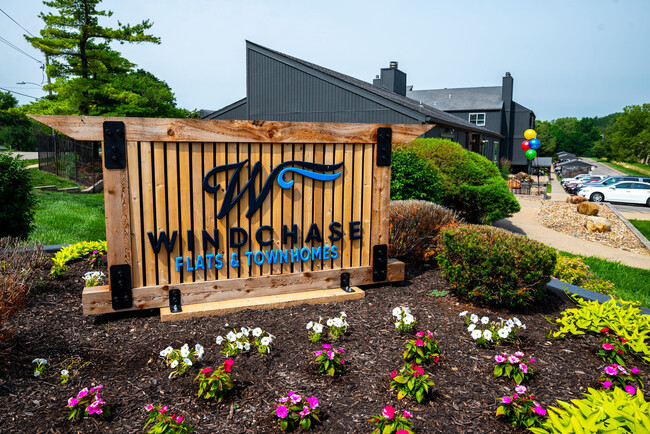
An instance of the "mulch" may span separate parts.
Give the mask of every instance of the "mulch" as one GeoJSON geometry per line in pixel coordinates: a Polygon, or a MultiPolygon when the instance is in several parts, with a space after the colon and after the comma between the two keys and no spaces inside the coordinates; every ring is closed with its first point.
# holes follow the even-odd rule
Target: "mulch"
{"type": "Polygon", "coordinates": [[[84,262],[78,262],[59,280],[49,280],[46,267],[35,273],[36,284],[27,307],[13,320],[14,334],[10,341],[0,344],[0,407],[2,411],[1,432],[44,433],[76,432],[93,433],[118,432],[141,432],[147,416],[144,405],[162,403],[184,418],[198,432],[258,433],[281,432],[272,413],[277,398],[290,390],[320,399],[322,422],[313,432],[350,433],[369,433],[374,426],[366,421],[389,404],[413,412],[415,432],[438,433],[522,432],[494,417],[499,397],[515,392],[512,380],[493,377],[494,355],[503,351],[511,353],[520,350],[536,359],[534,377],[528,388],[544,407],[579,397],[594,385],[605,364],[596,355],[598,340],[593,336],[574,337],[563,340],[550,340],[546,336],[552,326],[545,317],[555,318],[572,303],[549,295],[531,309],[522,311],[477,307],[452,295],[437,297],[426,295],[433,290],[444,291],[449,288],[436,267],[408,265],[406,282],[366,288],[366,298],[357,301],[235,313],[221,316],[162,323],[156,310],[91,317],[81,315],[82,274],[89,270],[84,262]],[[429,328],[440,341],[441,356],[439,365],[424,368],[436,385],[429,399],[420,404],[411,399],[397,400],[397,393],[389,388],[390,372],[405,364],[402,355],[407,335],[400,335],[393,326],[392,308],[409,305],[418,322],[417,330],[429,328]],[[240,326],[260,327],[277,337],[268,356],[255,352],[236,355],[232,375],[236,388],[222,403],[216,403],[196,397],[198,386],[192,381],[202,367],[215,367],[225,359],[214,339],[240,326]],[[334,379],[316,372],[313,353],[321,346],[307,341],[306,322],[335,316],[345,310],[350,326],[346,335],[334,345],[347,350],[347,373],[334,379]],[[465,310],[492,318],[517,316],[527,326],[518,345],[479,349],[472,340],[459,313],[465,310]],[[102,398],[112,406],[112,416],[107,420],[87,419],[75,422],[67,420],[67,400],[82,388],[103,384],[102,398]],[[178,348],[185,343],[205,346],[205,357],[184,377],[168,379],[171,369],[165,367],[158,353],[169,345],[178,348]],[[80,362],[68,384],[58,384],[58,369],[51,368],[40,378],[33,377],[33,358],[46,358],[52,366],[74,357],[80,362]]]}

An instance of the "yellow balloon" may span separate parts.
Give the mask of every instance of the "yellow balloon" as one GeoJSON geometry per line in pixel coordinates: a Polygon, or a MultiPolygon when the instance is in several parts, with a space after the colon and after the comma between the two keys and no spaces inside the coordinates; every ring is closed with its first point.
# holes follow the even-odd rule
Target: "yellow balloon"
{"type": "Polygon", "coordinates": [[[533,129],[529,129],[524,132],[524,137],[528,140],[530,140],[536,137],[536,133],[533,129]]]}

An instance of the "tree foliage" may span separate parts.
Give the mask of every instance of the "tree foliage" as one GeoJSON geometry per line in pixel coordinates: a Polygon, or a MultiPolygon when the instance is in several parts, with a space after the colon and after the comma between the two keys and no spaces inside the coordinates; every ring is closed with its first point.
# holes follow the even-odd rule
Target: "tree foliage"
{"type": "Polygon", "coordinates": [[[603,117],[586,117],[579,119],[572,117],[559,118],[551,121],[545,121],[537,120],[535,126],[536,131],[541,142],[540,155],[545,156],[551,156],[558,152],[563,151],[569,152],[579,156],[594,156],[599,147],[606,130],[620,114],[616,113],[603,117]]]}
{"type": "Polygon", "coordinates": [[[33,151],[36,147],[36,142],[32,132],[32,124],[28,118],[17,110],[18,100],[8,92],[0,92],[0,146],[16,150],[27,151],[33,151]]]}
{"type": "Polygon", "coordinates": [[[595,148],[597,156],[606,158],[631,162],[640,161],[647,162],[650,157],[650,104],[626,106],[624,112],[615,118],[614,122],[606,128],[602,141],[595,148]]]}

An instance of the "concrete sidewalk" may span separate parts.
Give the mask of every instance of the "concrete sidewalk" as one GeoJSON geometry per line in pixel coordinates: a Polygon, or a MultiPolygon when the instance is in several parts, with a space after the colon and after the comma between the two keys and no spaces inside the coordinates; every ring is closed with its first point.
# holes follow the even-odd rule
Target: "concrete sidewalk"
{"type": "MultiPolygon", "coordinates": [[[[576,254],[599,257],[611,261],[619,261],[626,265],[639,268],[650,269],[650,256],[637,254],[597,243],[584,240],[552,230],[541,225],[537,220],[537,215],[543,200],[518,198],[521,208],[520,212],[510,218],[498,221],[493,225],[528,237],[560,250],[576,254]]],[[[556,181],[559,189],[566,198],[566,195],[556,181]]]]}

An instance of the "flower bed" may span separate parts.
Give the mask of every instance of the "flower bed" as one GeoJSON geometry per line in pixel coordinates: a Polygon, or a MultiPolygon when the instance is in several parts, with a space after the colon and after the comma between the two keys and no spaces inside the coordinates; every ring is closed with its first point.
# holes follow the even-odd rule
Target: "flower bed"
{"type": "MultiPolygon", "coordinates": [[[[556,400],[568,401],[579,398],[589,388],[601,389],[598,379],[607,363],[598,357],[599,337],[594,335],[573,336],[557,341],[546,337],[551,326],[543,316],[555,317],[573,304],[548,295],[535,308],[517,311],[478,307],[449,295],[437,298],[425,295],[433,290],[449,290],[438,270],[408,266],[406,283],[369,288],[366,298],[341,304],[296,306],[284,309],[240,312],[218,317],[199,318],[176,323],[161,323],[156,310],[99,317],[82,317],[80,299],[82,276],[88,269],[74,262],[61,281],[46,281],[44,286],[34,288],[27,306],[14,320],[14,340],[0,345],[4,369],[0,371],[0,406],[3,410],[3,430],[10,432],[141,432],[149,416],[146,405],[165,405],[197,432],[281,432],[275,405],[290,391],[318,399],[318,417],[323,423],[311,426],[314,432],[349,433],[370,433],[375,427],[369,420],[390,404],[398,415],[409,412],[414,432],[428,433],[467,432],[524,432],[495,417],[503,397],[515,394],[513,379],[494,376],[495,354],[522,352],[535,359],[534,374],[526,383],[527,390],[542,407],[557,406],[556,400]],[[205,368],[217,369],[227,359],[216,339],[242,327],[258,327],[275,337],[268,353],[250,351],[236,354],[230,376],[235,387],[220,401],[197,396],[199,382],[194,379],[205,368]],[[421,403],[410,397],[398,398],[398,390],[390,388],[391,372],[416,362],[403,360],[407,340],[417,340],[416,332],[430,330],[441,351],[437,363],[418,364],[435,384],[421,403]],[[308,321],[339,317],[341,311],[346,312],[347,332],[334,343],[335,348],[345,348],[345,371],[333,377],[319,372],[313,356],[324,344],[334,344],[326,332],[321,342],[309,342],[308,321]],[[493,320],[516,317],[527,327],[517,332],[521,343],[478,346],[460,313],[467,311],[493,320]],[[110,417],[68,421],[68,399],[81,389],[103,385],[101,398],[110,405],[110,417]],[[186,375],[168,377],[171,371],[159,353],[168,346],[178,350],[187,342],[192,350],[198,342],[204,349],[204,355],[189,367],[186,375]],[[395,328],[394,308],[407,306],[418,323],[413,331],[401,333],[395,328]],[[78,360],[73,366],[65,365],[70,374],[68,382],[61,385],[60,364],[71,359],[78,360]],[[46,368],[39,377],[34,377],[35,357],[49,360],[46,368]]],[[[638,363],[643,380],[647,383],[646,369],[638,363]]],[[[44,278],[50,270],[41,270],[44,278]]]]}

